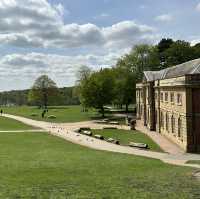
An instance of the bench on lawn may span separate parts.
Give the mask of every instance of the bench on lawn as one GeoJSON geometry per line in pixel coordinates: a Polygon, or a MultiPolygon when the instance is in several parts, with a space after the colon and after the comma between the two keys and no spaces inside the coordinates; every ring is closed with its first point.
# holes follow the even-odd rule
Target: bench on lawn
{"type": "Polygon", "coordinates": [[[104,119],[102,120],[96,121],[96,123],[103,124],[108,124],[109,123],[109,119],[104,119]]]}
{"type": "Polygon", "coordinates": [[[148,147],[148,145],[144,143],[139,143],[129,142],[129,145],[130,147],[134,147],[143,149],[147,149],[148,147]]]}
{"type": "Polygon", "coordinates": [[[115,121],[110,121],[109,124],[115,125],[119,125],[119,122],[115,121]]]}
{"type": "Polygon", "coordinates": [[[81,127],[77,130],[75,131],[78,131],[80,133],[83,131],[91,131],[91,128],[89,127],[81,127]]]}
{"type": "Polygon", "coordinates": [[[112,143],[115,144],[119,145],[120,143],[118,142],[120,141],[112,138],[108,138],[107,141],[112,143]]]}
{"type": "Polygon", "coordinates": [[[96,138],[102,140],[104,140],[104,137],[101,135],[96,134],[96,135],[93,136],[96,138]]]}
{"type": "Polygon", "coordinates": [[[91,131],[87,131],[86,130],[82,131],[82,134],[89,136],[92,136],[92,132],[91,131]]]}

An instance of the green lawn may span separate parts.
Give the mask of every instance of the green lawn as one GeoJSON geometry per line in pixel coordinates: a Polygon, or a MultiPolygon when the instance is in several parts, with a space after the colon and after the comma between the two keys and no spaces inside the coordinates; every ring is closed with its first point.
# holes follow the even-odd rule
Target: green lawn
{"type": "Polygon", "coordinates": [[[35,127],[29,126],[27,125],[12,119],[7,118],[0,116],[0,131],[15,130],[28,130],[35,129],[35,127]]]}
{"type": "Polygon", "coordinates": [[[37,120],[42,120],[50,122],[76,122],[89,120],[93,119],[97,116],[98,116],[96,112],[92,110],[89,110],[89,112],[82,112],[81,110],[81,106],[67,106],[49,107],[48,112],[44,118],[41,117],[42,110],[35,107],[22,106],[20,107],[13,107],[3,108],[4,112],[7,113],[22,116],[37,120]],[[46,117],[50,115],[52,115],[56,116],[56,119],[49,119],[46,117]],[[36,114],[36,116],[32,116],[32,114],[36,114]]]}
{"type": "Polygon", "coordinates": [[[185,199],[200,198],[200,182],[192,177],[193,169],[185,167],[174,166],[162,163],[161,161],[129,155],[94,150],[70,143],[56,137],[43,133],[32,133],[0,133],[0,144],[1,148],[0,153],[0,198],[5,199],[5,198],[46,199],[122,199],[158,199],[162,198],[177,199],[185,199]]]}
{"type": "Polygon", "coordinates": [[[105,129],[101,130],[93,130],[91,131],[95,134],[99,134],[102,135],[106,138],[111,138],[109,137],[116,139],[120,141],[120,144],[127,145],[129,144],[129,142],[145,143],[148,144],[150,150],[157,151],[161,152],[162,150],[153,140],[143,133],[136,131],[125,130],[111,129],[105,129]]]}
{"type": "Polygon", "coordinates": [[[187,162],[189,164],[199,164],[200,166],[200,160],[192,160],[187,162]]]}

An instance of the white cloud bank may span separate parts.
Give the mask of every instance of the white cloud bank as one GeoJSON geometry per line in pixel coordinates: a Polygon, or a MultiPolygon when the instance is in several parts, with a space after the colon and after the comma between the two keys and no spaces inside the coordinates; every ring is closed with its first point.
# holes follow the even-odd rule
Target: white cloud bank
{"type": "Polygon", "coordinates": [[[25,54],[14,54],[6,55],[0,58],[0,75],[1,85],[0,90],[9,90],[15,88],[17,84],[17,86],[22,89],[31,87],[35,79],[40,75],[47,74],[57,82],[59,86],[65,86],[74,85],[76,78],[76,74],[81,65],[88,65],[94,70],[100,69],[102,67],[108,67],[115,63],[119,57],[119,53],[112,53],[101,55],[96,55],[90,54],[84,55],[70,56],[66,56],[54,54],[32,53],[27,53],[25,54]]]}
{"type": "Polygon", "coordinates": [[[170,14],[162,14],[164,15],[160,15],[155,17],[155,21],[164,22],[169,22],[173,20],[173,16],[170,14]]]}
{"type": "Polygon", "coordinates": [[[0,57],[0,79],[1,83],[0,90],[18,89],[29,88],[37,77],[42,74],[46,74],[51,77],[61,86],[73,85],[75,81],[75,76],[76,72],[81,65],[87,65],[96,68],[112,66],[120,56],[134,45],[142,43],[154,43],[158,37],[156,30],[152,27],[131,21],[122,21],[107,27],[100,27],[94,24],[89,23],[83,24],[72,23],[67,25],[64,21],[64,15],[71,13],[60,4],[52,5],[46,0],[0,0],[0,46],[22,47],[27,49],[27,53],[35,48],[42,48],[47,49],[51,48],[56,52],[56,48],[76,48],[78,53],[74,56],[65,56],[56,54],[32,53],[21,54],[17,53],[0,57]],[[85,52],[89,52],[89,49],[93,49],[93,52],[86,55],[80,55],[79,49],[84,48],[85,52]]]}
{"type": "Polygon", "coordinates": [[[155,33],[153,28],[148,26],[137,24],[133,21],[123,21],[108,27],[99,27],[94,24],[78,24],[74,23],[70,24],[64,24],[63,17],[65,10],[61,4],[56,5],[52,5],[45,0],[0,0],[0,40],[1,44],[8,44],[20,47],[51,47],[66,48],[88,46],[110,46],[118,44],[121,48],[122,46],[126,47],[144,40],[145,41],[151,42],[155,33]]]}

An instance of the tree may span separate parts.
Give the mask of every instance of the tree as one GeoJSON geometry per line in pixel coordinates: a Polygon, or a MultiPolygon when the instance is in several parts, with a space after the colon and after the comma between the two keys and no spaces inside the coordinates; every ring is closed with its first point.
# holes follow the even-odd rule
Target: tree
{"type": "Polygon", "coordinates": [[[136,74],[135,75],[136,82],[140,82],[142,80],[143,76],[143,71],[148,70],[156,70],[160,69],[160,62],[159,55],[157,47],[145,44],[141,44],[143,45],[136,45],[131,51],[131,52],[120,59],[118,61],[116,65],[116,67],[121,67],[129,69],[127,70],[136,74]]]}
{"type": "Polygon", "coordinates": [[[158,48],[159,53],[163,53],[165,51],[169,48],[170,48],[170,46],[175,42],[171,39],[169,38],[165,39],[167,38],[165,38],[161,39],[161,40],[158,44],[157,46],[158,48]]]}
{"type": "Polygon", "coordinates": [[[86,111],[87,109],[87,105],[86,105],[84,97],[83,98],[82,93],[81,91],[86,82],[89,78],[92,73],[92,70],[87,66],[84,65],[80,67],[76,75],[77,77],[76,85],[73,91],[74,96],[77,96],[79,98],[79,102],[80,101],[83,108],[83,111],[86,111]]]}
{"type": "Polygon", "coordinates": [[[197,43],[197,44],[192,47],[192,48],[194,52],[194,59],[200,58],[200,43],[197,43]]]}
{"type": "Polygon", "coordinates": [[[46,75],[43,75],[36,79],[36,80],[31,90],[30,90],[28,98],[30,103],[34,103],[38,105],[39,106],[43,107],[46,109],[48,105],[54,101],[55,101],[56,97],[59,97],[59,93],[55,82],[52,80],[46,75]]]}
{"type": "Polygon", "coordinates": [[[135,73],[129,70],[128,68],[119,66],[114,68],[115,80],[115,92],[116,98],[115,96],[114,101],[115,105],[116,103],[122,107],[123,104],[127,105],[126,106],[126,112],[128,112],[128,108],[130,104],[134,102],[135,84],[136,86],[135,79],[135,73]]]}
{"type": "Polygon", "coordinates": [[[104,116],[104,106],[111,103],[114,97],[114,78],[112,70],[108,69],[101,69],[100,71],[92,73],[89,78],[86,79],[83,83],[81,87],[81,95],[84,101],[85,105],[89,107],[93,107],[97,109],[99,109],[102,114],[103,118],[104,116]]]}
{"type": "Polygon", "coordinates": [[[190,43],[185,41],[179,40],[178,40],[172,44],[165,52],[166,62],[167,67],[168,67],[180,64],[191,60],[195,58],[195,54],[193,49],[190,45],[190,43]]]}

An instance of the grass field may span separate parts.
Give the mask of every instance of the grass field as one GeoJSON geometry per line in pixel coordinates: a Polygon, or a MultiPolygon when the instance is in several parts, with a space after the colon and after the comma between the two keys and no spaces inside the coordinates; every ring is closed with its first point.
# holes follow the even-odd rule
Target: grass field
{"type": "Polygon", "coordinates": [[[0,116],[0,131],[15,130],[28,130],[35,129],[35,127],[29,126],[27,125],[12,119],[7,118],[3,117],[0,116]]]}
{"type": "Polygon", "coordinates": [[[1,178],[0,189],[0,199],[10,198],[59,199],[65,198],[70,199],[75,199],[79,198],[86,199],[102,199],[121,198],[125,199],[144,198],[148,199],[153,198],[185,199],[200,198],[200,182],[191,176],[194,169],[183,167],[172,166],[157,160],[122,154],[92,150],[84,147],[67,142],[59,138],[43,133],[27,133],[0,133],[0,143],[1,147],[0,154],[0,174],[1,178]]]}
{"type": "Polygon", "coordinates": [[[136,131],[121,130],[115,129],[106,129],[104,130],[93,130],[91,131],[95,134],[99,134],[102,135],[106,138],[111,138],[109,137],[116,139],[120,141],[120,144],[128,145],[130,141],[131,142],[136,142],[148,144],[150,150],[157,151],[161,152],[162,150],[154,141],[144,134],[140,132],[136,131]]]}
{"type": "Polygon", "coordinates": [[[48,112],[45,116],[45,118],[42,118],[41,114],[42,112],[42,110],[35,107],[22,106],[20,107],[4,107],[3,109],[5,113],[22,116],[33,119],[37,120],[41,120],[51,122],[75,122],[84,121],[88,120],[95,119],[95,117],[100,116],[93,110],[89,110],[89,112],[82,112],[81,110],[81,106],[71,106],[49,107],[48,112]],[[53,115],[57,117],[54,119],[50,119],[46,118],[50,115],[53,115]],[[32,114],[36,114],[36,116],[32,116],[32,114]]]}
{"type": "Polygon", "coordinates": [[[200,160],[192,160],[187,162],[189,164],[199,164],[200,166],[200,160]]]}

